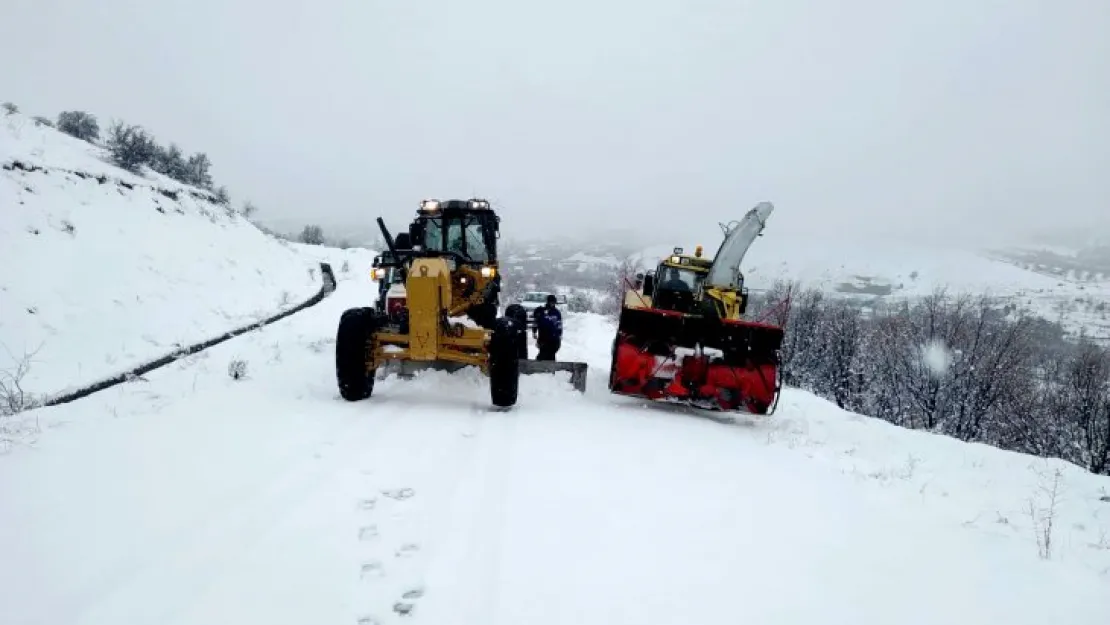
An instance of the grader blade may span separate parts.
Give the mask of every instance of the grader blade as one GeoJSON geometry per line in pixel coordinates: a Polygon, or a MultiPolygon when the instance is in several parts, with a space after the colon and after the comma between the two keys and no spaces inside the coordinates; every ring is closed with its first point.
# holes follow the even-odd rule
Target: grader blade
{"type": "Polygon", "coordinates": [[[519,359],[520,373],[524,375],[541,374],[551,374],[556,372],[565,371],[570,373],[570,381],[574,389],[581,393],[585,393],[588,368],[588,364],[581,362],[555,361],[546,361],[519,359]]]}

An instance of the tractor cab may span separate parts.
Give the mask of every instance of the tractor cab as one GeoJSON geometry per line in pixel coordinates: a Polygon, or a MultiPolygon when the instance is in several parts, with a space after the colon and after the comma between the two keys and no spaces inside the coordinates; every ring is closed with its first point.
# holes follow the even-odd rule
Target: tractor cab
{"type": "Polygon", "coordinates": [[[643,303],[658,309],[690,314],[696,312],[698,304],[702,299],[702,292],[705,280],[712,265],[712,259],[707,259],[702,256],[702,249],[699,245],[692,255],[684,253],[683,248],[675,247],[671,255],[661,260],[655,270],[636,276],[637,298],[645,299],[643,303]]]}
{"type": "Polygon", "coordinates": [[[404,278],[397,260],[392,252],[386,250],[372,260],[372,276],[378,286],[378,296],[375,306],[381,314],[393,311],[387,311],[387,301],[391,292],[395,297],[399,294],[403,298],[404,288],[404,278]]]}
{"type": "Polygon", "coordinates": [[[693,255],[684,254],[682,248],[675,248],[672,255],[662,260],[657,267],[652,278],[654,285],[652,297],[655,307],[659,309],[685,313],[693,313],[696,304],[701,298],[701,291],[712,262],[701,257],[700,245],[693,255]]]}

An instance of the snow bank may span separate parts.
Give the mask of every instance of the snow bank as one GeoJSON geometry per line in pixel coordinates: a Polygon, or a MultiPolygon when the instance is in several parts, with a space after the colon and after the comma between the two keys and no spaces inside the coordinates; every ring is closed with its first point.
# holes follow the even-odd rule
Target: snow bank
{"type": "Polygon", "coordinates": [[[373,259],[379,253],[365,248],[354,247],[350,248],[339,248],[290,242],[286,244],[292,249],[303,256],[314,259],[319,262],[325,262],[331,265],[338,281],[347,280],[353,280],[363,282],[373,280],[371,272],[373,259]]]}
{"type": "Polygon", "coordinates": [[[0,243],[5,264],[0,283],[0,371],[13,371],[29,357],[30,368],[21,384],[31,393],[55,393],[106,377],[163,354],[178,345],[196,342],[261,318],[311,297],[321,285],[316,260],[265,234],[238,215],[208,200],[209,194],[152,173],[140,177],[108,164],[103,150],[17,114],[0,118],[0,243]]]}

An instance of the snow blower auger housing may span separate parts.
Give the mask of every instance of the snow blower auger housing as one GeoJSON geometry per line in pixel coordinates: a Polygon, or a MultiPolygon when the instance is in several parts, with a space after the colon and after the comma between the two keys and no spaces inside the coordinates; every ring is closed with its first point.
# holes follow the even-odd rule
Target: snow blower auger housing
{"type": "MultiPolygon", "coordinates": [[[[520,374],[550,372],[550,368],[533,369],[528,361],[517,358],[527,338],[524,321],[513,315],[497,317],[501,277],[497,253],[500,218],[485,199],[463,200],[424,200],[408,230],[393,238],[380,217],[377,221],[389,251],[373,261],[373,276],[379,280],[388,279],[391,284],[379,290],[385,305],[349,309],[342,314],[337,331],[336,374],[341,397],[352,402],[370,397],[378,371],[398,373],[406,378],[421,369],[456,370],[473,365],[489,377],[491,401],[495,407],[507,408],[516,404],[520,374]]],[[[585,363],[557,363],[572,372],[572,382],[577,390],[585,392],[585,363]]]]}
{"type": "Polygon", "coordinates": [[[749,211],[741,221],[724,226],[725,238],[714,259],[703,258],[701,245],[691,255],[678,248],[660,261],[654,271],[636,275],[635,283],[627,284],[612,355],[609,388],[612,393],[693,406],[704,409],[765,415],[773,414],[780,393],[779,352],[784,335],[781,327],[742,319],[749,298],[739,266],[753,240],[760,235],[774,206],[765,201],[749,211]]]}

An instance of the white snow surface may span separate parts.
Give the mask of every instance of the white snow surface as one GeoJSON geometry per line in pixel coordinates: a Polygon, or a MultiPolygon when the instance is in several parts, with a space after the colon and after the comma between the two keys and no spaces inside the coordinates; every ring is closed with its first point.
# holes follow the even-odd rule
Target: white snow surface
{"type": "Polygon", "coordinates": [[[151,172],[139,177],[108,163],[104,150],[16,114],[0,117],[0,188],[0,248],[6,269],[0,275],[0,371],[12,371],[29,356],[30,367],[22,386],[32,394],[52,394],[111,376],[172,351],[176,346],[195,343],[261,319],[311,297],[322,285],[318,264],[311,255],[266,235],[240,216],[204,198],[209,194],[151,172]],[[29,172],[9,167],[15,162],[46,168],[29,172]],[[177,193],[177,200],[160,193],[159,189],[177,193]]]}
{"type": "Polygon", "coordinates": [[[508,413],[490,412],[487,382],[474,371],[380,380],[370,400],[350,404],[339,399],[334,380],[334,332],[342,310],[371,303],[376,285],[354,270],[321,305],[88,399],[7,419],[8,450],[0,464],[0,624],[303,625],[307,623],[499,625],[598,624],[908,624],[1105,625],[1110,611],[1110,501],[1110,481],[1069,466],[902,428],[838,410],[812,394],[787,389],[775,416],[721,424],[692,412],[612,396],[605,387],[613,325],[601,316],[568,314],[562,360],[586,359],[591,367],[588,393],[574,393],[564,376],[525,376],[518,406],[508,413]],[[1050,558],[1040,559],[1028,503],[1043,509],[1053,468],[1062,471],[1050,558]],[[247,378],[235,381],[227,375],[229,361],[247,361],[247,378]]]}

